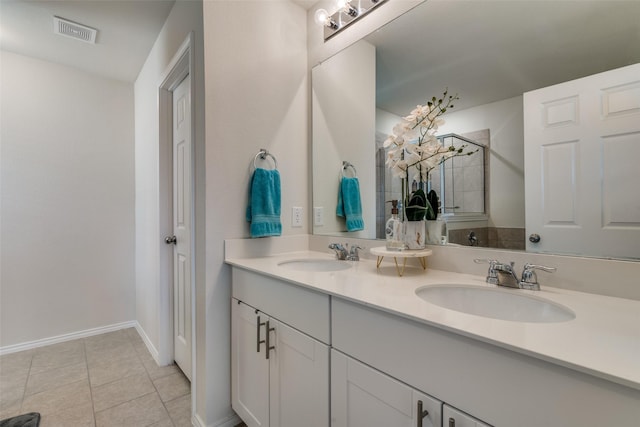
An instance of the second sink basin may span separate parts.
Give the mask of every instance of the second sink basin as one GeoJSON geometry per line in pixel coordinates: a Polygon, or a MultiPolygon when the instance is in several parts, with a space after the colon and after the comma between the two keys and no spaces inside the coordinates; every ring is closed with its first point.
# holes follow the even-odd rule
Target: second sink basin
{"type": "Polygon", "coordinates": [[[524,294],[518,294],[519,290],[508,291],[495,288],[489,288],[465,285],[435,285],[420,288],[416,290],[416,295],[427,302],[449,309],[470,314],[502,320],[543,323],[548,322],[562,322],[571,320],[575,318],[575,314],[568,308],[545,299],[524,294]]]}
{"type": "Polygon", "coordinates": [[[345,270],[351,268],[351,266],[348,262],[330,259],[317,258],[319,259],[297,259],[289,260],[278,263],[278,266],[298,271],[327,272],[345,270]]]}

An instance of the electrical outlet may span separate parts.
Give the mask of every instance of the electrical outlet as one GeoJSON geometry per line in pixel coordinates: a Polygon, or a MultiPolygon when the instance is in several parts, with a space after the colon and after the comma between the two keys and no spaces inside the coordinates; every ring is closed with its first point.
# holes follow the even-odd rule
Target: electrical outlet
{"type": "Polygon", "coordinates": [[[323,207],[314,207],[314,226],[323,226],[324,224],[324,220],[323,215],[324,215],[323,211],[323,207]]]}
{"type": "Polygon", "coordinates": [[[292,227],[302,227],[303,225],[303,208],[301,207],[292,207],[292,227]]]}

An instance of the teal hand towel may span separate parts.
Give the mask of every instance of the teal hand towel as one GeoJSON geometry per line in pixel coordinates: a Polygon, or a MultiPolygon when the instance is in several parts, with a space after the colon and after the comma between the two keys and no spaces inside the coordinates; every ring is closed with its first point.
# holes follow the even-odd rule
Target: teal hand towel
{"type": "Polygon", "coordinates": [[[249,206],[246,211],[246,219],[251,223],[250,232],[252,238],[272,236],[281,236],[282,228],[280,217],[281,211],[281,193],[280,176],[278,170],[268,170],[257,167],[252,176],[250,186],[249,206]]]}
{"type": "Polygon", "coordinates": [[[343,177],[340,183],[340,186],[338,194],[338,202],[336,210],[336,216],[345,217],[346,223],[347,231],[358,231],[364,229],[364,222],[362,218],[362,209],[358,177],[343,177]]]}

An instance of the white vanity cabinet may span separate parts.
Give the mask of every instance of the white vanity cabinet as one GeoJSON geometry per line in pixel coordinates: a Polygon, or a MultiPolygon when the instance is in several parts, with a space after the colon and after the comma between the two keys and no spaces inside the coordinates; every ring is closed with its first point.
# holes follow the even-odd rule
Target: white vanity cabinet
{"type": "Polygon", "coordinates": [[[329,297],[275,280],[248,272],[234,270],[232,310],[232,407],[249,427],[298,427],[302,424],[311,427],[327,427],[329,423],[329,346],[308,334],[311,330],[328,341],[329,333],[329,297]],[[324,305],[324,312],[310,322],[309,318],[321,311],[324,305]],[[287,324],[281,318],[293,322],[287,324]],[[298,330],[298,325],[307,331],[298,330]]]}
{"type": "Polygon", "coordinates": [[[331,417],[332,427],[363,427],[382,426],[405,427],[439,427],[441,420],[441,411],[442,403],[392,378],[337,351],[331,350],[331,417]]]}
{"type": "Polygon", "coordinates": [[[443,411],[442,426],[445,427],[489,427],[489,426],[474,418],[460,411],[445,404],[443,407],[443,411]]]}
{"type": "MultiPolygon", "coordinates": [[[[449,418],[453,418],[457,427],[492,425],[498,427],[528,427],[551,426],[574,427],[597,426],[638,427],[640,418],[640,392],[593,376],[470,338],[377,309],[338,298],[332,298],[332,348],[392,377],[463,411],[463,413],[446,406],[443,412],[443,427],[449,427],[449,418]]],[[[572,345],[568,342],[557,345],[572,345]]]]}

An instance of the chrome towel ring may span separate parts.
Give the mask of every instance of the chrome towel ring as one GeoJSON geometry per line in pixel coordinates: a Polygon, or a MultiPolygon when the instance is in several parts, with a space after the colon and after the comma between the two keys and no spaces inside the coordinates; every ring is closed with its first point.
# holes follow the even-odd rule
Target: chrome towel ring
{"type": "Polygon", "coordinates": [[[355,166],[349,162],[345,161],[343,161],[341,171],[342,177],[346,177],[345,173],[349,167],[350,168],[351,168],[353,172],[353,176],[351,177],[357,177],[357,172],[355,166]]]}
{"type": "Polygon", "coordinates": [[[267,157],[270,157],[272,160],[274,165],[274,169],[278,169],[277,161],[275,157],[265,149],[260,149],[260,150],[256,155],[253,162],[254,168],[257,168],[257,162],[259,159],[262,160],[266,160],[267,157]]]}

